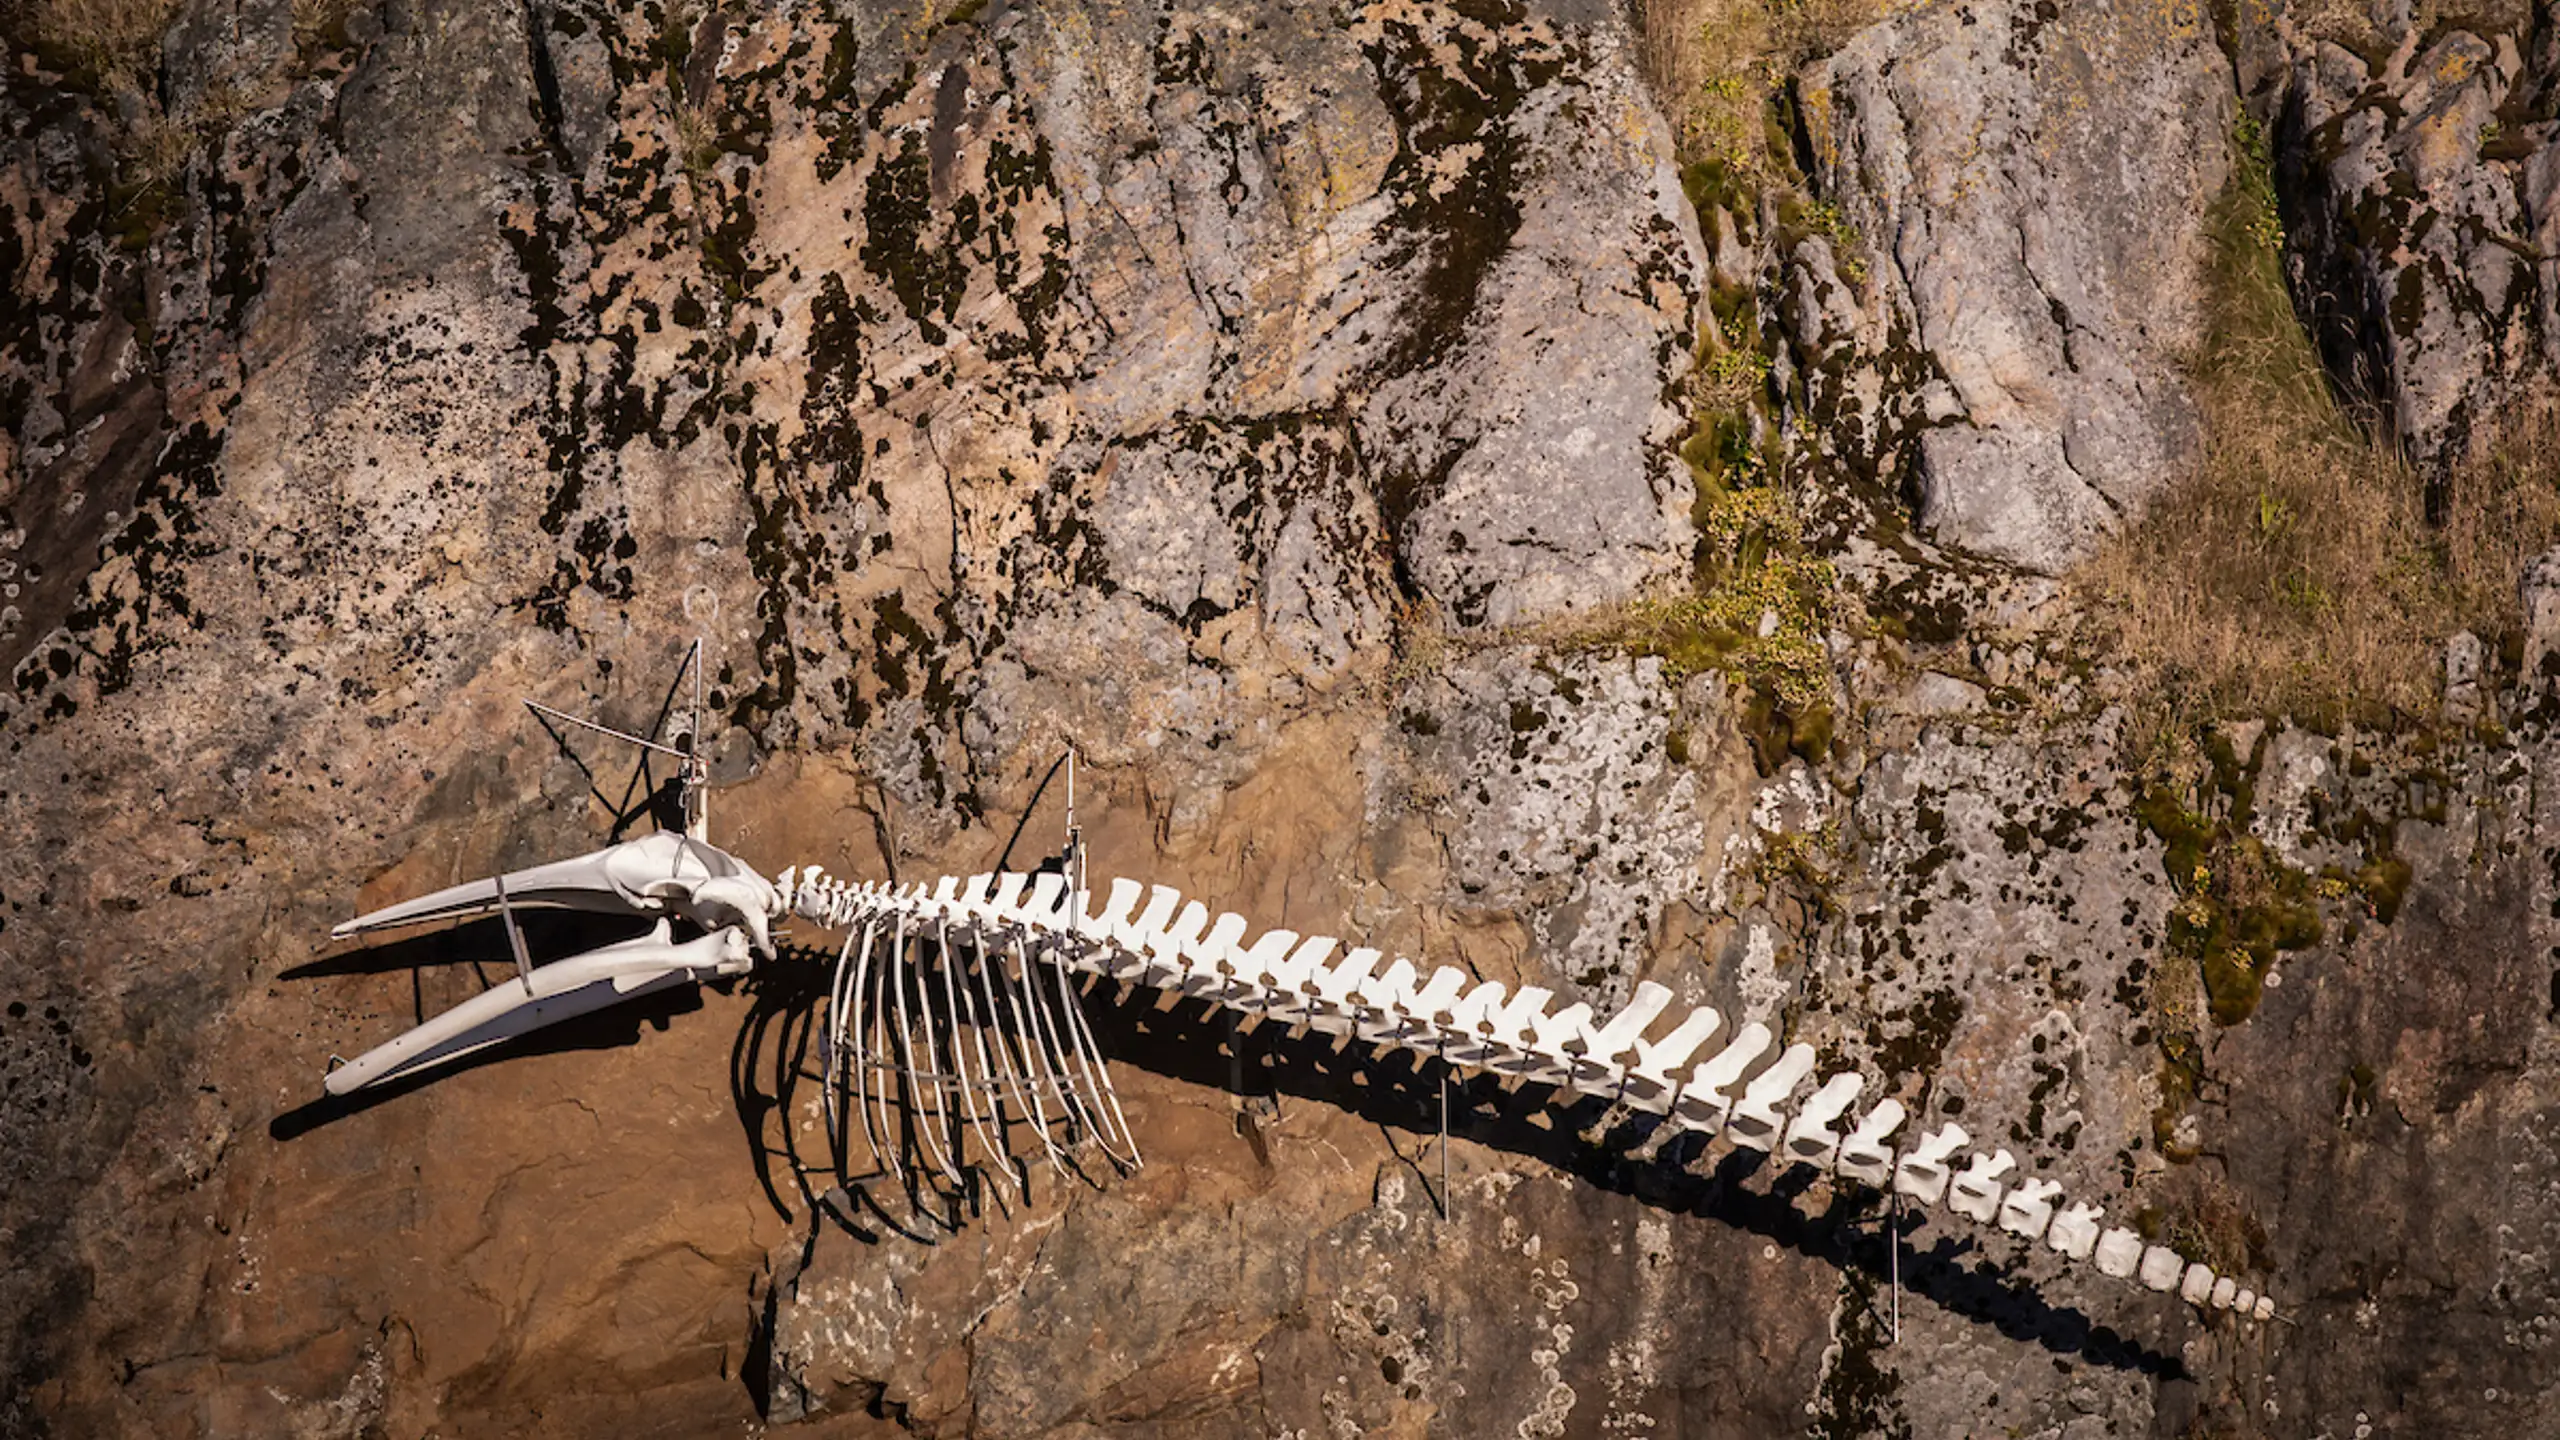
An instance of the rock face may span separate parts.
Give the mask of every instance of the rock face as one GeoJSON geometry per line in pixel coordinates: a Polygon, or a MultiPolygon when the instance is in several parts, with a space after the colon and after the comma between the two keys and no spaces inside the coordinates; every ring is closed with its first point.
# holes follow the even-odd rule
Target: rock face
{"type": "Polygon", "coordinates": [[[2560,157],[2548,100],[2560,63],[2549,26],[2519,7],[2473,6],[2445,24],[2421,23],[2407,13],[2377,11],[2371,20],[2310,13],[2248,36],[2238,51],[2243,92],[2274,138],[2298,294],[2333,375],[2434,479],[2518,434],[2517,419],[2548,403],[2560,344],[2552,243],[2560,238],[2560,157]]]}
{"type": "MultiPolygon", "coordinates": [[[[189,0],[132,89],[41,46],[0,69],[0,586],[0,1250],[0,1435],[696,1434],[760,1422],[844,1435],[2104,1435],[2550,1432],[2560,1151],[2548,575],[2532,582],[2527,655],[2465,651],[2474,730],[2406,739],[2237,726],[2182,788],[2156,784],[2102,674],[2066,649],[2051,583],[1987,581],[1981,557],[2060,566],[2193,451],[2174,360],[2195,338],[2197,219],[2226,167],[2233,90],[2199,15],[2106,5],[1941,7],[1888,17],[1806,72],[1791,133],[1832,210],[1719,221],[1713,276],[1620,6],[1557,2],[740,8],[189,0]],[[734,992],[654,1000],[364,1107],[313,1107],[320,1066],[478,991],[506,951],[485,927],[337,956],[320,939],[346,913],[645,827],[660,770],[521,718],[527,696],[634,730],[695,724],[675,667],[701,637],[714,838],[767,870],[813,861],[864,879],[975,871],[1056,842],[1064,807],[1039,776],[1072,743],[1095,870],[1153,878],[1250,915],[1610,1006],[1646,978],[1859,1064],[1921,1117],[1961,1121],[2125,1221],[2264,1284],[2295,1324],[2245,1327],[1935,1222],[1894,1252],[1866,1198],[1661,1135],[1626,1113],[1501,1092],[1132,999],[1091,999],[1149,1165],[923,1207],[824,1147],[810,1073],[825,935],[734,992]],[[1778,735],[1752,686],[1616,608],[1693,565],[1690,362],[1714,287],[1749,289],[1769,325],[1782,418],[1854,482],[1917,480],[1928,545],[1894,553],[1950,600],[1941,638],[1827,624],[1806,641],[1838,725],[1778,735]]],[[[568,923],[534,928],[550,955],[596,938],[568,923]]]]}
{"type": "Polygon", "coordinates": [[[2501,408],[2528,397],[2551,370],[2548,260],[2536,260],[2534,246],[2555,225],[2546,125],[2525,124],[2522,111],[2541,82],[2528,75],[2517,37],[2453,29],[2433,38],[2403,25],[2385,52],[2362,55],[2334,42],[2304,38],[2265,106],[2283,117],[2283,184],[2303,218],[2290,228],[2299,257],[2301,291],[2321,297],[2316,328],[2330,367],[2375,406],[2419,462],[2438,468],[2473,454],[2473,440],[2494,437],[2501,408]]]}
{"type": "Polygon", "coordinates": [[[1804,241],[1836,252],[1809,260],[1799,303],[1800,361],[1823,391],[1861,396],[1854,439],[1872,455],[1908,447],[1924,531],[1943,543],[2048,572],[2078,559],[2197,455],[2197,417],[2178,369],[2203,339],[2204,212],[2230,170],[2228,71],[2200,7],[2099,3],[2058,6],[2022,2],[1918,8],[1869,28],[1802,78],[1810,151],[1838,213],[1804,241]]]}

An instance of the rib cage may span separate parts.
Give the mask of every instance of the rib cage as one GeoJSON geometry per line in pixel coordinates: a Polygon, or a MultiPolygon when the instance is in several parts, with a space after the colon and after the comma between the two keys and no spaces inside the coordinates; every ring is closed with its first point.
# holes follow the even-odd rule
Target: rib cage
{"type": "Polygon", "coordinates": [[[1866,1077],[1851,1070],[1817,1078],[1813,1048],[1794,1043],[1760,1066],[1775,1037],[1755,1021],[1693,1065],[1723,1024],[1714,1009],[1699,1006],[1657,1038],[1647,1038],[1672,1000],[1667,988],[1642,981],[1627,1006],[1603,1021],[1580,1002],[1549,1012],[1552,991],[1526,985],[1515,993],[1446,965],[1425,976],[1412,961],[1357,946],[1335,959],[1338,939],[1273,928],[1248,941],[1249,922],[1162,887],[1116,878],[1104,902],[1057,874],[998,873],[903,887],[839,881],[812,867],[783,873],[780,886],[794,914],[848,934],[831,993],[826,1097],[837,1136],[850,1105],[876,1155],[904,1173],[886,1130],[892,1083],[916,1115],[926,1157],[952,1184],[960,1183],[965,1130],[1001,1165],[1005,1099],[1032,1125],[1053,1164],[1062,1162],[1057,1137],[1091,1136],[1122,1165],[1138,1164],[1137,1150],[1072,991],[1073,973],[1176,992],[1240,1012],[1515,1079],[1558,1086],[1664,1117],[1672,1124],[2003,1230],[2146,1288],[2263,1321],[2275,1316],[2273,1300],[2122,1227],[2105,1228],[2096,1205],[2063,1206],[2057,1182],[2013,1178],[2018,1162],[2006,1148],[1965,1153],[1972,1137],[1952,1122],[1896,1148],[1906,1109],[1888,1097],[1848,1123],[1866,1077]],[[924,1036],[927,1072],[884,1064],[873,1044],[895,1028],[904,1055],[924,1036]],[[938,977],[907,963],[908,945],[932,939],[938,977]]]}

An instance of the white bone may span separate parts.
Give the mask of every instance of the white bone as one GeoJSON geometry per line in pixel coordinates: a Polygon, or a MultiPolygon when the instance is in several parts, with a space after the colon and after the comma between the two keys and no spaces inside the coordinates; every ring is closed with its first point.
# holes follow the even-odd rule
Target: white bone
{"type": "Polygon", "coordinates": [[[1950,1177],[1948,1161],[1954,1152],[1969,1142],[1970,1136],[1957,1124],[1949,1122],[1934,1134],[1923,1138],[1915,1149],[1903,1155],[1894,1173],[1894,1191],[1928,1206],[1936,1204],[1946,1191],[1950,1177]]]}
{"type": "Polygon", "coordinates": [[[2176,1252],[2165,1247],[2155,1245],[2147,1248],[2142,1256],[2137,1278],[2146,1288],[2164,1293],[2177,1287],[2186,1267],[2186,1262],[2176,1252]]]}
{"type": "Polygon", "coordinates": [[[1533,1017],[1519,1055],[1505,1068],[1527,1080],[1545,1084],[1561,1084],[1573,1074],[1581,1051],[1588,1046],[1588,1022],[1592,1008],[1584,1002],[1575,1002],[1554,1013],[1533,1017]]]}
{"type": "Polygon", "coordinates": [[[1250,947],[1235,950],[1231,972],[1236,980],[1250,988],[1256,1000],[1256,1008],[1268,1001],[1276,967],[1283,963],[1291,948],[1298,943],[1298,932],[1283,929],[1265,931],[1250,947]]]}
{"type": "Polygon", "coordinates": [[[2134,1277],[2143,1257],[2143,1243],[2137,1233],[2120,1227],[2108,1230],[2097,1239],[2093,1255],[2094,1263],[2102,1273],[2116,1279],[2130,1279],[2134,1277]]]}
{"type": "Polygon", "coordinates": [[[1486,1064],[1505,1001],[1506,987],[1499,981],[1483,983],[1468,993],[1453,1009],[1449,1028],[1452,1036],[1447,1052],[1449,1058],[1455,1063],[1481,1068],[1486,1064]]]}
{"type": "Polygon", "coordinates": [[[1176,964],[1185,951],[1191,948],[1203,934],[1210,923],[1211,916],[1205,905],[1193,899],[1185,905],[1170,927],[1156,932],[1144,947],[1160,963],[1169,965],[1176,964]]]}
{"type": "Polygon", "coordinates": [[[1031,877],[1021,872],[1005,872],[999,875],[995,892],[988,906],[993,918],[1008,923],[1017,923],[1019,919],[1017,903],[1031,877]]]}
{"type": "Polygon", "coordinates": [[[1657,1043],[1638,1038],[1633,1045],[1637,1060],[1628,1070],[1622,1096],[1628,1105],[1657,1114],[1668,1112],[1679,1083],[1673,1072],[1693,1055],[1720,1025],[1720,1016],[1711,1007],[1696,1007],[1672,1032],[1657,1043]]]}
{"type": "Polygon", "coordinates": [[[1886,1142],[1905,1120],[1907,1112],[1899,1101],[1889,1097],[1871,1109],[1856,1128],[1839,1146],[1837,1166],[1841,1176],[1881,1189],[1888,1185],[1892,1174],[1893,1154],[1886,1142]]]}
{"type": "Polygon", "coordinates": [[[1209,923],[1210,914],[1203,903],[1193,900],[1185,903],[1180,913],[1169,926],[1151,933],[1140,948],[1145,961],[1136,978],[1150,987],[1167,988],[1177,987],[1186,973],[1182,954],[1200,935],[1209,923]]]}
{"type": "Polygon", "coordinates": [[[2252,1312],[2258,1321],[2269,1321],[2275,1317],[2276,1307],[2271,1297],[2259,1296],[2255,1300],[2252,1312]]]}
{"type": "Polygon", "coordinates": [[[661,919],[647,935],[541,965],[519,980],[506,980],[327,1074],[323,1086],[331,1095],[347,1095],[365,1086],[401,1078],[498,1044],[546,1025],[674,984],[744,973],[752,964],[750,941],[742,929],[728,927],[680,944],[670,942],[670,923],[661,919]]]}
{"type": "Polygon", "coordinates": [[[2031,1242],[2041,1237],[2052,1220],[2055,1202],[2063,1188],[2056,1182],[2044,1179],[2031,1179],[2021,1183],[2001,1200],[1998,1214],[2000,1227],[2031,1242]]]}
{"type": "Polygon", "coordinates": [[[2240,1286],[2235,1293],[2232,1309],[2245,1318],[2254,1311],[2259,1297],[2250,1288],[2240,1286]]]}
{"type": "Polygon", "coordinates": [[[2214,1308],[2227,1310],[2233,1308],[2233,1301],[2238,1288],[2234,1280],[2226,1276],[2217,1279],[2208,1297],[2208,1303],[2214,1308]]]}
{"type": "Polygon", "coordinates": [[[1144,910],[1135,917],[1115,927],[1108,937],[1126,950],[1143,953],[1150,949],[1150,942],[1160,935],[1182,902],[1181,893],[1167,886],[1153,886],[1144,910]]]}
{"type": "Polygon", "coordinates": [[[1726,1122],[1726,1135],[1738,1145],[1764,1151],[1772,1149],[1785,1125],[1780,1110],[1816,1066],[1816,1053],[1809,1044],[1792,1044],[1771,1066],[1749,1084],[1726,1122]]]}
{"type": "Polygon", "coordinates": [[[1513,1052],[1523,1051],[1532,1040],[1536,1024],[1544,1016],[1546,1003],[1554,993],[1543,987],[1523,986],[1494,1015],[1489,1038],[1496,1047],[1513,1052]]]}
{"type": "MultiPolygon", "coordinates": [[[[1115,940],[1130,923],[1130,918],[1145,890],[1138,882],[1125,878],[1114,878],[1107,903],[1098,914],[1093,908],[1094,892],[1086,891],[1081,897],[1083,909],[1072,923],[1072,928],[1083,937],[1092,940],[1115,940]]],[[[1171,905],[1168,901],[1165,911],[1170,915],[1171,905]]]]}
{"type": "Polygon", "coordinates": [[[1408,1001],[1417,972],[1409,959],[1395,958],[1386,972],[1363,981],[1356,991],[1359,1010],[1356,1028],[1363,1039],[1375,1043],[1384,1043],[1401,1034],[1405,1027],[1404,1007],[1408,1001]]]}
{"type": "Polygon", "coordinates": [[[1302,941],[1288,957],[1273,968],[1271,983],[1277,997],[1273,1008],[1292,1024],[1303,1022],[1307,1017],[1317,979],[1325,974],[1324,962],[1340,942],[1333,937],[1315,936],[1302,941]]]}
{"type": "Polygon", "coordinates": [[[1314,1002],[1306,1007],[1305,1020],[1315,1029],[1338,1036],[1351,1033],[1356,1017],[1354,997],[1382,955],[1376,948],[1360,947],[1353,950],[1329,970],[1318,972],[1312,979],[1314,1002]]]}
{"type": "Polygon", "coordinates": [[[1589,1020],[1593,1012],[1589,1003],[1575,1002],[1556,1012],[1535,1021],[1532,1044],[1543,1050],[1560,1052],[1577,1043],[1587,1047],[1589,1040],[1589,1020]]]}
{"type": "Polygon", "coordinates": [[[1230,912],[1221,914],[1205,936],[1181,947],[1185,974],[1183,988],[1197,993],[1223,991],[1233,973],[1238,953],[1236,943],[1243,938],[1250,924],[1242,916],[1230,912]]]}
{"type": "Polygon", "coordinates": [[[1029,900],[1022,905],[1019,913],[1023,921],[1038,929],[1051,930],[1059,928],[1059,904],[1062,893],[1066,890],[1065,877],[1055,872],[1044,872],[1033,878],[1029,900]]]}
{"type": "Polygon", "coordinates": [[[1754,1021],[1743,1028],[1725,1048],[1709,1060],[1701,1062],[1673,1102],[1671,1112],[1676,1121],[1687,1128],[1713,1135],[1721,1129],[1734,1101],[1725,1092],[1770,1045],[1774,1037],[1765,1025],[1754,1021]]]}
{"type": "Polygon", "coordinates": [[[1229,911],[1219,915],[1204,936],[1184,946],[1184,957],[1196,968],[1214,968],[1231,963],[1231,954],[1249,929],[1250,922],[1240,915],[1229,911]]]}
{"type": "Polygon", "coordinates": [[[1314,978],[1315,993],[1323,1000],[1335,1006],[1348,1006],[1354,994],[1368,978],[1383,953],[1373,947],[1359,947],[1349,952],[1341,962],[1314,978]]]}
{"type": "Polygon", "coordinates": [[[2214,1287],[2216,1278],[2212,1271],[2200,1263],[2188,1265],[2179,1288],[2181,1298],[2191,1304],[2202,1306],[2208,1301],[2214,1287]]]}
{"type": "Polygon", "coordinates": [[[2054,1217],[2047,1232],[2047,1243],[2053,1250],[2073,1260],[2088,1260],[2100,1237],[2102,1211],[2092,1204],[2078,1203],[2054,1217]]]}
{"type": "Polygon", "coordinates": [[[1458,998],[1471,979],[1467,972],[1450,966],[1441,966],[1435,970],[1429,980],[1414,991],[1411,1006],[1414,1018],[1436,1029],[1445,1029],[1458,998]]]}
{"type": "Polygon", "coordinates": [[[1999,1179],[2016,1168],[2016,1158],[2002,1147],[1989,1157],[1975,1154],[1966,1170],[1954,1178],[1946,1202],[1951,1210],[1981,1223],[1990,1224],[1996,1219],[2002,1188],[1999,1179]]]}
{"type": "Polygon", "coordinates": [[[496,911],[501,880],[509,908],[554,908],[651,916],[680,915],[710,930],[732,925],[744,927],[755,954],[771,956],[770,924],[791,911],[783,892],[742,861],[706,843],[676,832],[660,832],[579,857],[511,872],[495,879],[470,882],[359,916],[332,929],[334,940],[377,930],[469,917],[496,911]]]}
{"type": "Polygon", "coordinates": [[[1783,1147],[1789,1160],[1827,1170],[1833,1166],[1841,1137],[1833,1124],[1854,1102],[1865,1084],[1864,1077],[1854,1072],[1845,1072],[1828,1078],[1800,1108],[1785,1132],[1783,1147]]]}
{"type": "Polygon", "coordinates": [[[1635,1046],[1643,1033],[1668,1006],[1673,992],[1651,980],[1636,984],[1630,1002],[1590,1035],[1588,1055],[1599,1062],[1616,1059],[1635,1046]]]}

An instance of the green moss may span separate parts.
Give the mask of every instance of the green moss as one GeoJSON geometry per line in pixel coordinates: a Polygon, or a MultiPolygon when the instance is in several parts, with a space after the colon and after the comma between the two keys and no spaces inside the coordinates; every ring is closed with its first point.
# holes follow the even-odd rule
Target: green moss
{"type": "Polygon", "coordinates": [[[2213,1022],[2226,1027],[2242,1023],[2253,1014],[2262,996],[2264,978],[2279,953],[2309,948],[2322,938],[2315,877],[2276,858],[2247,828],[2254,801],[2253,768],[2243,765],[2226,739],[2216,734],[2205,747],[2214,764],[2210,788],[2226,803],[2225,818],[2215,821],[2192,809],[2166,784],[2153,786],[2136,805],[2137,815],[2163,845],[2165,870],[2180,899],[2169,917],[2168,938],[2172,952],[2198,964],[2213,1022]]]}
{"type": "Polygon", "coordinates": [[[2371,858],[2355,872],[2352,882],[2357,891],[2363,895],[2380,923],[2388,925],[2396,919],[2412,877],[2412,870],[2408,863],[2391,854],[2386,853],[2371,858]]]}

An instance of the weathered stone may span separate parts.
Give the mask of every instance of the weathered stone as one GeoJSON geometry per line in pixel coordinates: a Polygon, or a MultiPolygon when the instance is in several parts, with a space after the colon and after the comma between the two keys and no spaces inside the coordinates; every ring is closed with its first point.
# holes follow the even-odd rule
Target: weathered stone
{"type": "MultiPolygon", "coordinates": [[[[2197,419],[2178,367],[2201,339],[2205,209],[2229,171],[2230,95],[2203,10],[2089,2],[2060,8],[2002,2],[1915,9],[1870,28],[1801,77],[1813,156],[1841,222],[1825,243],[1836,259],[1803,282],[1810,294],[1856,318],[1819,331],[1856,342],[1899,392],[1875,451],[1914,447],[1921,522],[1933,539],[2033,569],[2056,570],[2079,558],[2198,455],[2197,419]],[[1847,279],[1838,266],[1853,254],[1864,273],[1847,279]]],[[[1839,365],[1835,357],[1814,355],[1806,368],[1839,365]]]]}
{"type": "MultiPolygon", "coordinates": [[[[134,112],[192,103],[194,144],[156,200],[128,195],[112,151],[130,120],[21,57],[0,72],[0,423],[18,624],[0,750],[0,1431],[118,1434],[698,1433],[763,1421],[840,1434],[2016,1434],[2549,1432],[2559,1176],[2550,721],[2483,646],[2477,731],[2432,742],[2244,727],[2209,779],[2175,790],[2050,640],[2071,595],[1884,534],[1847,536],[1839,559],[1893,572],[1926,624],[1826,625],[1843,719],[1831,745],[1777,752],[1747,683],[1629,655],[1631,631],[1493,627],[1615,601],[1687,564],[1686,480],[1668,455],[1703,261],[1612,6],[1420,5],[666,12],[428,0],[303,24],[263,1],[188,6],[134,112]],[[691,640],[708,640],[714,831],[756,862],[913,880],[1056,844],[1064,796],[1033,787],[1066,743],[1094,861],[1265,920],[1607,1003],[1640,977],[1858,1064],[1929,1121],[1955,1116],[2128,1226],[2149,1218],[2274,1297],[2300,1328],[2209,1320],[2033,1249],[1921,1222],[1897,1260],[1864,1193],[1704,1151],[1606,1107],[1460,1084],[1442,1121],[1437,1076],[1136,999],[1092,998],[1150,1165],[925,1213],[825,1145],[808,1074],[820,952],[798,951],[747,986],[635,1008],[352,1113],[305,1109],[323,1062],[477,992],[504,939],[470,930],[303,972],[346,912],[648,824],[627,756],[521,722],[525,695],[646,730],[691,640]],[[2214,914],[2299,896],[2317,912],[2245,1020],[2208,1013],[2245,965],[2209,951],[2214,914]],[[1975,665],[1993,693],[1928,680],[1975,665]]],[[[1817,154],[1844,223],[1711,228],[1720,282],[1769,287],[1791,405],[1851,458],[2011,478],[1929,512],[1953,544],[2061,554],[2177,457],[2184,251],[2229,116],[2197,17],[2093,7],[1902,13],[1831,65],[1829,135],[1910,184],[1817,154]]],[[[2560,624],[2542,568],[2525,588],[2537,668],[2560,624]]]]}
{"type": "Polygon", "coordinates": [[[2259,103],[2280,118],[2277,180],[2287,200],[2288,247],[2297,258],[2297,286],[2330,370],[2423,467],[2439,475],[2499,432],[2502,410],[2532,397],[2551,364],[2550,263],[2511,238],[2556,236],[2546,143],[2535,126],[2502,140],[2500,117],[2517,85],[2529,82],[2515,37],[2456,29],[2425,38],[2402,14],[2387,30],[2388,52],[2367,55],[2295,32],[2289,72],[2259,103]]]}

